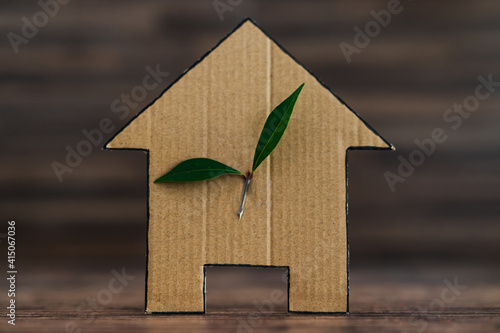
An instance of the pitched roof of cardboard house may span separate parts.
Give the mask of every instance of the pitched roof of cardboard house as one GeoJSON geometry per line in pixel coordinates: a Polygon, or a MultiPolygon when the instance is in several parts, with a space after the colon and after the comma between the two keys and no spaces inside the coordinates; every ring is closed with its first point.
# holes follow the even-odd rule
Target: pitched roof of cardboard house
{"type": "MultiPolygon", "coordinates": [[[[339,125],[335,145],[342,145],[346,148],[393,149],[392,145],[383,138],[309,71],[263,31],[250,19],[246,19],[212,49],[176,80],[155,100],[135,117],[105,144],[105,148],[134,148],[150,150],[154,147],[160,133],[153,133],[154,128],[170,128],[171,135],[168,140],[190,140],[181,131],[192,122],[203,121],[202,126],[214,125],[221,121],[228,122],[247,121],[248,112],[262,113],[262,119],[282,100],[298,87],[299,83],[306,82],[305,87],[297,107],[308,105],[309,109],[301,115],[316,121],[319,125],[327,119],[336,121],[339,125]]],[[[256,121],[254,135],[258,135],[262,121],[256,121]]],[[[252,158],[252,154],[248,154],[236,164],[247,162],[252,158]]],[[[297,123],[301,121],[299,112],[295,112],[294,117],[297,123]]],[[[233,130],[226,135],[240,140],[233,130]]],[[[234,167],[240,170],[248,169],[247,164],[234,167]]],[[[193,148],[192,152],[186,151],[186,155],[191,155],[197,150],[193,148]]],[[[169,145],[166,141],[163,150],[169,145]]],[[[206,133],[211,128],[205,128],[206,133]]]]}

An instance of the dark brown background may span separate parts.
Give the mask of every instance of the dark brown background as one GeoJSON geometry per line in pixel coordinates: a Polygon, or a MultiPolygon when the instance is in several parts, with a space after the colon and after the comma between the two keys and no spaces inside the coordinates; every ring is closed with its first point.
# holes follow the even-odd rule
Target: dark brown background
{"type": "MultiPolygon", "coordinates": [[[[478,76],[491,74],[500,81],[500,3],[496,1],[402,1],[404,10],[348,64],[339,47],[340,42],[353,43],[354,29],[373,19],[369,11],[385,9],[388,1],[266,1],[244,0],[220,20],[211,1],[73,1],[61,7],[59,13],[15,54],[6,36],[10,32],[20,33],[23,15],[31,18],[40,8],[36,1],[0,1],[0,114],[0,233],[6,233],[8,219],[17,220],[19,314],[27,329],[39,326],[28,316],[41,316],[52,331],[63,331],[67,313],[73,313],[81,300],[96,294],[111,279],[111,269],[125,267],[136,276],[132,287],[101,312],[104,317],[114,308],[133,312],[143,324],[160,324],[142,319],[146,233],[146,156],[140,152],[94,151],[60,183],[51,168],[52,161],[64,162],[66,145],[74,148],[84,137],[81,130],[97,128],[101,118],[110,117],[117,129],[127,122],[111,112],[110,103],[142,82],[146,66],[159,67],[171,75],[131,113],[138,112],[245,17],[250,16],[397,148],[397,152],[349,151],[349,228],[351,259],[351,312],[361,314],[396,314],[397,322],[355,320],[357,315],[319,324],[324,329],[329,326],[377,328],[392,324],[393,330],[417,331],[404,317],[419,312],[417,305],[428,306],[431,300],[440,296],[444,280],[456,277],[469,288],[447,310],[458,308],[492,317],[498,315],[500,235],[499,119],[500,92],[493,95],[455,132],[441,119],[445,110],[474,92],[478,76]],[[445,128],[449,137],[404,184],[398,184],[393,194],[384,180],[384,171],[396,172],[399,156],[406,157],[416,147],[413,140],[428,138],[435,127],[445,128]],[[50,321],[49,310],[59,311],[59,321],[50,321]]],[[[282,272],[214,269],[208,273],[208,310],[254,309],[253,299],[265,300],[271,287],[283,288],[279,281],[282,272]]],[[[454,327],[474,331],[475,318],[454,327]]],[[[307,318],[282,324],[290,328],[302,326],[307,318]]],[[[171,327],[184,328],[183,318],[176,318],[171,327]]],[[[113,314],[107,325],[86,328],[114,327],[113,314]]],[[[5,240],[1,239],[2,258],[6,257],[5,240]]]]}

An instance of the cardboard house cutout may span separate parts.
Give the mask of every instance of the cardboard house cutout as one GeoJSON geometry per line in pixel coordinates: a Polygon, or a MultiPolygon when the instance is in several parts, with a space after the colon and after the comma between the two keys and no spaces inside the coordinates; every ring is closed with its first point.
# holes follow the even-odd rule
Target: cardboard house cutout
{"type": "Polygon", "coordinates": [[[331,313],[348,311],[348,266],[346,153],[348,149],[392,149],[391,145],[380,136],[304,67],[286,52],[251,20],[247,19],[187,71],[109,141],[105,147],[112,149],[139,149],[148,152],[149,193],[148,249],[146,287],[146,313],[196,313],[205,311],[205,265],[241,265],[283,267],[289,268],[289,311],[331,313]],[[254,175],[241,222],[236,216],[243,184],[241,177],[224,176],[204,182],[154,184],[153,181],[186,159],[201,157],[214,159],[244,172],[251,168],[254,150],[264,123],[271,110],[293,92],[301,83],[305,83],[286,132],[275,150],[254,175]]]}

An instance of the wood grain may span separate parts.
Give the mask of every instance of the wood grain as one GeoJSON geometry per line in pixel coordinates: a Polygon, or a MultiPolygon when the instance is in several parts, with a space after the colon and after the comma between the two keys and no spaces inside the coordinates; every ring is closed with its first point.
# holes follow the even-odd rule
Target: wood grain
{"type": "MultiPolygon", "coordinates": [[[[458,267],[453,265],[427,266],[427,272],[419,271],[418,267],[383,266],[355,268],[351,285],[351,307],[349,315],[311,315],[286,313],[286,303],[272,303],[270,295],[278,289],[286,294],[286,285],[282,279],[284,270],[228,267],[211,267],[207,273],[207,313],[203,315],[144,315],[144,271],[140,268],[126,267],[126,274],[135,277],[121,292],[114,294],[111,300],[104,305],[96,301],[96,309],[90,308],[85,301],[89,298],[100,299],[102,290],[106,290],[113,274],[105,269],[92,270],[73,267],[64,271],[40,271],[37,277],[21,275],[19,288],[21,292],[18,298],[18,314],[15,330],[32,331],[63,332],[67,327],[94,332],[132,332],[149,331],[154,332],[175,331],[240,332],[255,331],[328,332],[332,331],[351,332],[365,331],[382,332],[497,332],[500,326],[500,311],[498,304],[500,288],[492,279],[498,279],[500,273],[498,269],[478,280],[477,275],[486,272],[478,266],[458,267]],[[455,298],[453,293],[443,292],[447,287],[445,279],[453,284],[456,276],[462,291],[455,298]]],[[[2,319],[0,328],[13,331],[2,319]]],[[[120,272],[122,267],[114,267],[120,272]]],[[[4,318],[5,310],[0,312],[4,318]]]]}
{"type": "MultiPolygon", "coordinates": [[[[383,177],[385,171],[397,172],[398,156],[406,157],[415,147],[414,140],[428,137],[433,128],[447,126],[441,118],[445,110],[474,92],[478,75],[498,74],[500,49],[496,40],[500,7],[496,1],[421,1],[403,4],[405,9],[348,64],[339,47],[340,42],[353,43],[355,26],[362,27],[373,18],[369,11],[386,8],[386,1],[279,1],[244,1],[220,21],[210,1],[98,1],[93,0],[62,5],[58,14],[15,55],[6,37],[0,45],[0,133],[1,137],[0,210],[5,218],[18,218],[28,226],[27,233],[38,225],[83,226],[90,221],[109,232],[117,222],[141,234],[146,216],[145,157],[140,153],[101,151],[97,149],[59,183],[51,167],[52,161],[64,162],[67,146],[74,148],[84,137],[81,130],[96,128],[102,118],[109,117],[117,129],[148,103],[246,16],[251,16],[272,36],[320,78],[397,148],[397,152],[349,152],[350,234],[353,254],[358,256],[455,254],[467,257],[495,257],[500,251],[500,234],[497,223],[499,191],[497,109],[500,95],[494,94],[456,131],[448,133],[450,138],[404,183],[397,185],[397,191],[392,194],[383,177]],[[111,111],[111,102],[142,82],[146,66],[157,65],[172,74],[132,110],[126,120],[111,111]],[[287,15],[275,15],[282,10],[287,15]]],[[[0,26],[2,34],[21,31],[23,16],[30,17],[40,9],[36,2],[4,1],[2,7],[0,26]]],[[[132,236],[127,240],[141,246],[143,240],[132,236]]]]}

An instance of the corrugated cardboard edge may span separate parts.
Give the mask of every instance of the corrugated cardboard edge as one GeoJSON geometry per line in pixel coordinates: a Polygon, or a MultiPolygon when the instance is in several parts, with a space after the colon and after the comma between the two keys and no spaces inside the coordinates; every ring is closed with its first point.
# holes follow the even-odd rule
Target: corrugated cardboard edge
{"type": "MultiPolygon", "coordinates": [[[[201,314],[206,313],[206,266],[258,267],[265,268],[287,268],[288,282],[287,290],[288,294],[290,289],[289,266],[273,266],[251,265],[204,265],[203,271],[204,277],[204,282],[203,303],[204,307],[203,312],[153,312],[147,311],[147,290],[149,255],[149,221],[150,215],[149,208],[149,191],[150,193],[149,174],[150,160],[149,149],[125,148],[108,148],[107,145],[118,135],[141,114],[157,101],[167,91],[180,80],[192,69],[200,63],[214,50],[245,23],[249,21],[253,23],[262,33],[278,46],[280,50],[290,57],[296,63],[304,69],[315,79],[342,104],[358,118],[364,125],[384,142],[389,147],[353,146],[347,148],[345,156],[346,198],[346,225],[347,259],[347,298],[346,313],[349,314],[350,274],[350,260],[349,239],[348,216],[348,154],[349,150],[395,150],[395,147],[381,136],[376,130],[363,119],[352,109],[337,95],[306,67],[302,64],[265,31],[252,18],[246,18],[207,52],[187,69],[158,95],[155,99],[133,117],[116,133],[105,143],[102,149],[109,150],[120,150],[143,151],[147,156],[147,169],[146,173],[147,185],[147,208],[146,253],[145,292],[145,305],[144,309],[146,314],[176,315],[183,314],[201,314]]],[[[336,314],[344,314],[344,312],[321,312],[291,311],[289,302],[288,300],[287,309],[289,313],[325,315],[336,314]]]]}

